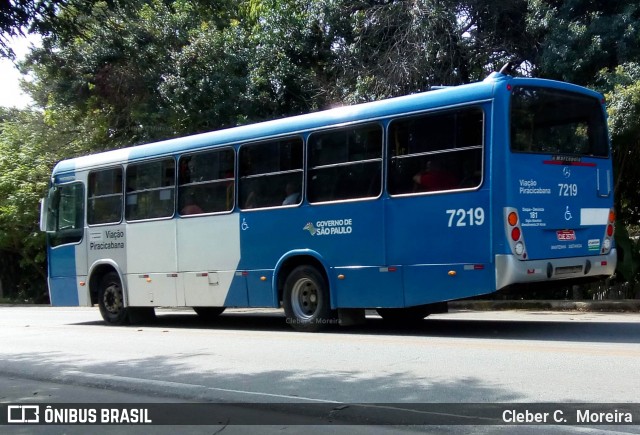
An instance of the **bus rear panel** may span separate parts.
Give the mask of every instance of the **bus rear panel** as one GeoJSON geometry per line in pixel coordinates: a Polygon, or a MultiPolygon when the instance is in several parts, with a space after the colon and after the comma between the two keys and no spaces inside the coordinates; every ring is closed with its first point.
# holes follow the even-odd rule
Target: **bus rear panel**
{"type": "Polygon", "coordinates": [[[503,209],[504,231],[508,246],[507,255],[497,256],[497,289],[515,283],[578,278],[587,278],[612,274],[615,269],[616,258],[613,246],[613,228],[615,217],[613,209],[613,178],[605,116],[601,100],[595,95],[572,92],[559,88],[521,85],[511,87],[508,141],[509,145],[508,162],[505,173],[505,205],[503,209]]]}

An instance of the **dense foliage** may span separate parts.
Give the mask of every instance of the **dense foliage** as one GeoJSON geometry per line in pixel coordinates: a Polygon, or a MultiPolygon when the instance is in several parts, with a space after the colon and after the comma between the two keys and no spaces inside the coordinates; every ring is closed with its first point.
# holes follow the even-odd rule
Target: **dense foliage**
{"type": "Polygon", "coordinates": [[[20,0],[0,3],[0,56],[9,57],[8,37],[34,31],[42,35],[42,47],[35,49],[20,67],[33,78],[24,84],[37,106],[28,110],[0,110],[0,277],[7,295],[33,299],[44,293],[44,237],[37,231],[38,199],[43,196],[52,165],[61,158],[262,120],[426,90],[433,85],[453,85],[480,80],[509,60],[517,61],[519,74],[566,80],[600,90],[607,95],[615,155],[620,241],[626,256],[621,263],[621,275],[631,281],[637,276],[638,248],[627,234],[637,230],[640,219],[637,190],[640,180],[640,6],[637,1],[573,0],[226,0],[211,2],[199,0],[103,1],[69,0],[58,2],[20,0]]]}

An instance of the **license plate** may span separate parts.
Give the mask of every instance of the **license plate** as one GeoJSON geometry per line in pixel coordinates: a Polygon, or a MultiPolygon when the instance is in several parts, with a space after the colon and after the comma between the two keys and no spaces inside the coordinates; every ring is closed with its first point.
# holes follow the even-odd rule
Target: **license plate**
{"type": "Polygon", "coordinates": [[[560,231],[556,231],[558,241],[572,241],[576,240],[575,230],[558,230],[560,231]]]}

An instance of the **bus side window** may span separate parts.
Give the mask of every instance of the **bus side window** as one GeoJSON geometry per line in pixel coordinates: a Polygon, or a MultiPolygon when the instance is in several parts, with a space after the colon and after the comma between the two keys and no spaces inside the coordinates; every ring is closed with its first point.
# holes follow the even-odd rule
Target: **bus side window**
{"type": "Polygon", "coordinates": [[[173,216],[174,210],[175,172],[175,160],[171,158],[147,162],[131,164],[126,169],[126,200],[125,216],[128,221],[162,218],[173,216]]]}
{"type": "Polygon", "coordinates": [[[87,216],[88,224],[91,225],[114,223],[119,223],[122,218],[122,205],[123,201],[122,188],[122,168],[118,167],[89,173],[87,211],[87,216]]]}
{"type": "Polygon", "coordinates": [[[226,212],[233,209],[235,153],[232,147],[181,156],[179,160],[179,167],[178,210],[181,215],[189,215],[226,212]]]}
{"type": "Polygon", "coordinates": [[[484,115],[482,109],[475,107],[444,112],[432,113],[393,120],[389,125],[389,151],[388,191],[392,195],[396,195],[430,191],[439,191],[478,187],[482,179],[482,162],[484,122],[484,115]]]}
{"type": "Polygon", "coordinates": [[[300,137],[244,145],[240,147],[239,156],[240,161],[239,186],[239,205],[241,209],[261,208],[287,206],[300,204],[302,199],[303,161],[303,142],[300,137]]]}
{"type": "Polygon", "coordinates": [[[382,149],[382,127],[378,124],[368,124],[360,126],[343,128],[312,134],[308,140],[309,172],[307,190],[309,202],[313,203],[373,197],[377,197],[381,191],[382,149]]]}

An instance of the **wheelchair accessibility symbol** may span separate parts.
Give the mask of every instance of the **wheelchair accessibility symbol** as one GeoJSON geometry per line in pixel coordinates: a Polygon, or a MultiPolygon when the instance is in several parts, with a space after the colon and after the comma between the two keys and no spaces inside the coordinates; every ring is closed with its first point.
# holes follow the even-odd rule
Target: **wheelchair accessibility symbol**
{"type": "Polygon", "coordinates": [[[244,232],[245,231],[250,228],[249,227],[249,226],[244,218],[243,219],[241,224],[241,228],[244,232]]]}
{"type": "Polygon", "coordinates": [[[564,215],[565,219],[566,220],[568,221],[572,219],[572,215],[569,209],[569,206],[566,206],[566,210],[564,215]]]}

